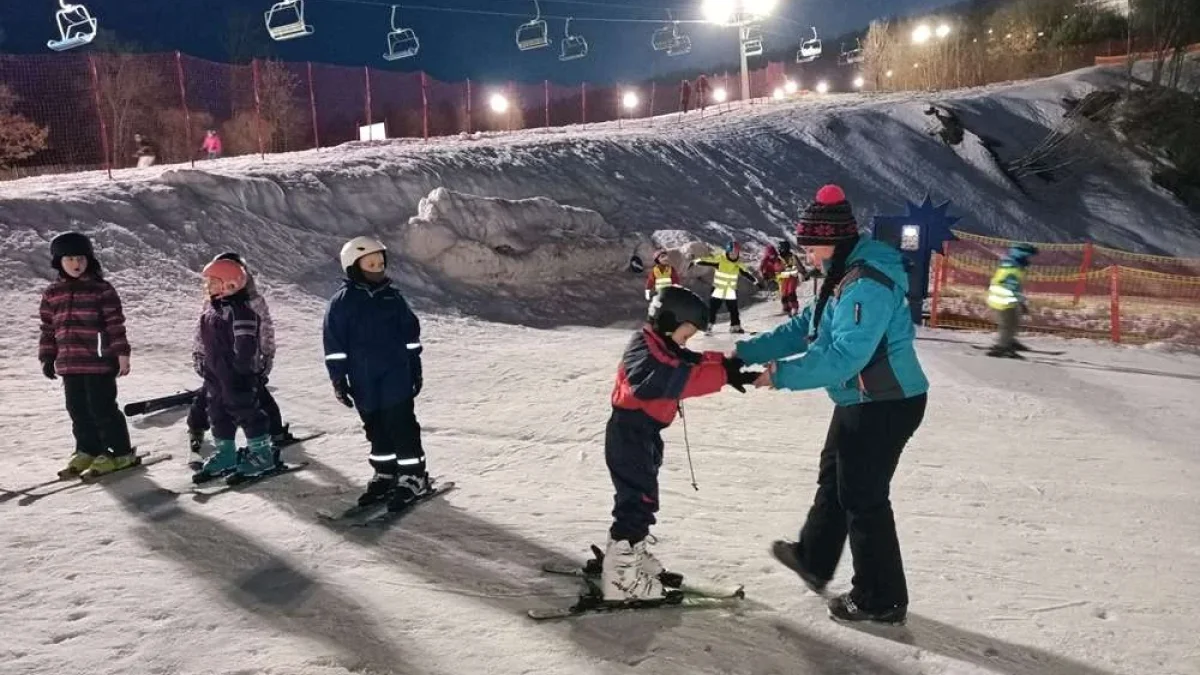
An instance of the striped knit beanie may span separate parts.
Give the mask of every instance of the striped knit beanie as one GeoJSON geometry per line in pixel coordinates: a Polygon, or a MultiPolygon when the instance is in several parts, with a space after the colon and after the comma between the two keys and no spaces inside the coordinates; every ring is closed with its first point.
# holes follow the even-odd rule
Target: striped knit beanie
{"type": "Polygon", "coordinates": [[[797,245],[804,246],[836,245],[840,242],[855,239],[858,235],[858,227],[850,204],[846,199],[844,191],[838,185],[830,184],[821,188],[817,193],[815,202],[806,207],[796,227],[797,245]]]}

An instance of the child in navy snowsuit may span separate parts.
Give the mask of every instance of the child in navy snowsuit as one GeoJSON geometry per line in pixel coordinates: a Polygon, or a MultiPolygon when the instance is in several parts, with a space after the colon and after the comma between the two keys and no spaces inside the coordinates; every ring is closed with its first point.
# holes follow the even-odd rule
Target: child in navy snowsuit
{"type": "Polygon", "coordinates": [[[602,584],[605,601],[651,600],[665,597],[662,564],[647,550],[645,541],[658,509],[658,471],[664,455],[661,431],[673,422],[681,399],[716,393],[727,383],[744,392],[744,385],[752,382],[758,374],[741,372],[741,361],[725,358],[721,352],[693,352],[684,346],[693,334],[708,327],[709,317],[704,300],[685,288],[674,285],[663,288],[651,304],[647,323],[630,339],[619,367],[611,399],[613,410],[606,427],[605,458],[615,490],[612,526],[602,568],[602,584]]]}
{"type": "Polygon", "coordinates": [[[347,278],[328,303],[323,329],[326,363],[337,400],[349,407],[357,407],[371,447],[369,461],[375,472],[359,502],[361,506],[387,502],[390,509],[400,510],[430,490],[419,424],[415,417],[415,399],[423,387],[419,320],[386,275],[386,246],[371,237],[358,237],[344,244],[339,257],[347,278]]]}
{"type": "Polygon", "coordinates": [[[203,274],[211,301],[199,320],[198,356],[207,404],[207,411],[216,450],[192,478],[197,484],[233,472],[242,477],[249,477],[274,469],[277,463],[268,432],[268,418],[261,405],[258,365],[260,358],[260,319],[249,304],[245,269],[235,261],[225,259],[212,261],[204,269],[203,274]],[[239,454],[235,438],[239,427],[247,438],[246,452],[239,454]]]}

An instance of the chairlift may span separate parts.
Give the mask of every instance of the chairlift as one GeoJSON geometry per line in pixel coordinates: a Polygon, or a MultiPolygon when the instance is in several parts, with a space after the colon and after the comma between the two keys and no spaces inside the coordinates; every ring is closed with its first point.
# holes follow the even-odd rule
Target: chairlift
{"type": "Polygon", "coordinates": [[[571,35],[569,29],[571,18],[567,18],[565,24],[564,35],[561,45],[559,60],[564,62],[579,59],[588,55],[588,44],[585,38],[580,35],[571,35]]]}
{"type": "Polygon", "coordinates": [[[816,27],[812,27],[813,34],[813,38],[802,42],[796,58],[796,63],[808,63],[813,61],[820,57],[822,53],[822,43],[818,35],[816,27]]]}
{"type": "Polygon", "coordinates": [[[755,25],[751,25],[746,27],[742,46],[745,56],[757,56],[762,54],[764,50],[762,39],[762,32],[760,27],[755,25]]]}
{"type": "Polygon", "coordinates": [[[392,61],[416,56],[419,52],[420,44],[418,37],[411,28],[401,28],[397,26],[396,15],[398,7],[393,5],[391,9],[391,30],[388,35],[388,52],[382,55],[385,60],[392,61]]]}
{"type": "Polygon", "coordinates": [[[667,9],[668,19],[668,23],[653,32],[651,42],[652,48],[656,51],[667,51],[678,41],[679,37],[677,30],[678,22],[674,21],[670,9],[667,9]]]}
{"type": "Polygon", "coordinates": [[[857,40],[857,47],[850,50],[846,50],[842,48],[839,60],[839,65],[848,65],[860,63],[865,60],[865,55],[861,44],[861,40],[857,40]]]}
{"type": "Polygon", "coordinates": [[[540,7],[538,0],[534,0],[536,13],[534,19],[519,26],[516,31],[516,42],[519,49],[523,51],[547,47],[550,43],[547,24],[540,16],[540,7]]]}
{"type": "Polygon", "coordinates": [[[96,36],[97,28],[97,20],[90,13],[86,7],[80,4],[68,4],[66,0],[59,0],[60,9],[56,13],[56,20],[60,35],[60,39],[47,41],[48,48],[55,51],[64,51],[91,43],[96,36]]]}
{"type": "Polygon", "coordinates": [[[313,35],[314,28],[304,21],[304,0],[281,0],[273,5],[264,15],[265,24],[271,38],[277,41],[283,41],[313,35]]]}
{"type": "Polygon", "coordinates": [[[675,41],[666,49],[666,54],[671,57],[685,55],[690,53],[692,49],[692,42],[689,35],[678,35],[675,41]]]}

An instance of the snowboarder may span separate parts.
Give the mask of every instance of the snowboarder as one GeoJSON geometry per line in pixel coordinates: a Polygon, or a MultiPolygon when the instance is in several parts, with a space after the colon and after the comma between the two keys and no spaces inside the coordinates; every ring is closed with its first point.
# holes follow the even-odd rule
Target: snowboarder
{"type": "Polygon", "coordinates": [[[221,138],[215,129],[208,129],[202,144],[201,151],[206,154],[207,159],[211,160],[220,158],[223,152],[223,143],[221,138]]]}
{"type": "Polygon", "coordinates": [[[679,275],[671,264],[666,250],[660,249],[654,253],[654,265],[647,275],[645,286],[645,298],[649,302],[660,289],[671,285],[680,285],[679,275]]]}
{"type": "Polygon", "coordinates": [[[52,380],[61,376],[75,443],[75,451],[65,468],[58,473],[61,478],[100,476],[137,465],[138,460],[131,445],[127,422],[117,403],[117,379],[130,373],[130,346],[127,340],[122,305],[116,290],[106,281],[90,240],[78,231],[57,235],[51,242],[51,265],[59,275],[43,292],[39,310],[41,322],[38,354],[44,376],[52,380]]]}
{"type": "Polygon", "coordinates": [[[207,264],[201,271],[209,300],[197,326],[200,369],[203,378],[208,417],[211,422],[215,451],[192,477],[198,484],[233,472],[242,478],[253,477],[275,469],[278,464],[268,432],[268,418],[261,405],[261,320],[250,305],[245,268],[234,260],[218,259],[207,264]],[[247,444],[244,452],[238,452],[236,433],[239,428],[244,432],[247,444]]]}
{"type": "Polygon", "coordinates": [[[158,153],[156,145],[148,138],[140,134],[135,134],[134,139],[136,146],[135,158],[137,159],[137,168],[143,168],[153,166],[156,162],[158,153]]]}
{"type": "Polygon", "coordinates": [[[697,260],[692,264],[714,268],[713,289],[709,304],[709,318],[715,324],[721,304],[725,304],[730,316],[730,333],[739,334],[745,332],[741,326],[737,298],[737,289],[739,277],[743,277],[761,289],[762,285],[740,260],[741,247],[739,243],[731,240],[725,246],[724,251],[697,260]]]}
{"type": "Polygon", "coordinates": [[[611,399],[613,410],[606,427],[605,458],[615,490],[613,517],[602,567],[602,588],[605,601],[652,600],[667,596],[661,578],[664,567],[647,549],[645,541],[658,509],[658,471],[663,458],[662,430],[673,422],[681,399],[716,393],[727,383],[744,392],[744,386],[757,378],[757,373],[741,372],[742,362],[718,352],[697,353],[686,348],[687,340],[708,325],[708,314],[703,299],[682,286],[667,286],[659,291],[649,309],[646,324],[632,336],[619,366],[611,399]]]}
{"type": "Polygon", "coordinates": [[[364,236],[352,239],[341,248],[340,261],[347,279],[329,301],[323,327],[326,364],[337,400],[347,407],[358,408],[370,446],[369,462],[375,472],[357,503],[361,506],[387,502],[390,510],[401,510],[431,489],[421,438],[421,428],[415,416],[415,398],[419,395],[423,382],[419,320],[387,275],[387,248],[376,239],[364,236]]]}
{"type": "Polygon", "coordinates": [[[778,250],[781,270],[776,276],[779,286],[780,297],[784,313],[790,316],[795,316],[799,310],[799,303],[797,297],[797,291],[801,278],[805,278],[802,264],[792,250],[790,241],[785,239],[780,241],[778,250]]]}
{"type": "Polygon", "coordinates": [[[909,600],[889,494],[890,484],[903,448],[922,422],[929,386],[914,349],[915,332],[906,299],[908,280],[900,253],[888,244],[860,237],[852,210],[841,188],[828,184],[817,193],[815,202],[806,208],[796,229],[797,244],[804,247],[810,264],[827,271],[817,299],[796,317],[772,331],[737,343],[734,354],[748,364],[770,364],[755,386],[792,390],[825,388],[836,406],[820,458],[817,492],[797,542],[775,541],[771,554],[795,572],[812,591],[822,593],[834,573],[848,536],[854,569],[852,590],[828,601],[829,616],[837,620],[903,623],[909,600]]]}
{"type": "Polygon", "coordinates": [[[1033,256],[1038,255],[1038,249],[1032,244],[1020,243],[1012,246],[1001,260],[998,268],[991,280],[988,292],[987,303],[990,308],[995,311],[998,328],[997,340],[993,347],[987,352],[988,356],[1008,358],[1022,358],[1018,352],[1027,350],[1026,346],[1016,339],[1020,324],[1021,315],[1027,312],[1026,300],[1022,290],[1024,276],[1033,256]]]}
{"type": "MultiPolygon", "coordinates": [[[[276,351],[273,324],[266,300],[258,291],[254,278],[241,255],[235,252],[223,252],[212,260],[230,260],[242,266],[246,275],[245,289],[249,305],[259,320],[259,347],[255,362],[255,368],[259,376],[258,388],[259,404],[268,417],[268,425],[272,446],[276,449],[294,438],[283,421],[279,406],[267,386],[276,351]]],[[[192,401],[187,420],[189,440],[189,463],[194,470],[199,470],[203,462],[201,454],[205,435],[210,426],[207,409],[207,398],[203,386],[192,401]]],[[[193,345],[192,359],[195,372],[203,378],[203,366],[204,350],[198,330],[193,345]]]]}

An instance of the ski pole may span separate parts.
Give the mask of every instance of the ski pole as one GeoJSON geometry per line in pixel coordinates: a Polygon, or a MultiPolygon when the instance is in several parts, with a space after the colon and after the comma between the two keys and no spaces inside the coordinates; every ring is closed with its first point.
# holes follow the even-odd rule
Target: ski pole
{"type": "Polygon", "coordinates": [[[698,491],[698,486],[695,475],[694,468],[690,451],[690,444],[688,438],[686,419],[681,402],[677,406],[682,424],[685,445],[685,449],[691,478],[691,483],[694,490],[698,491]]]}

